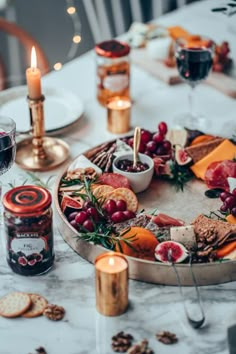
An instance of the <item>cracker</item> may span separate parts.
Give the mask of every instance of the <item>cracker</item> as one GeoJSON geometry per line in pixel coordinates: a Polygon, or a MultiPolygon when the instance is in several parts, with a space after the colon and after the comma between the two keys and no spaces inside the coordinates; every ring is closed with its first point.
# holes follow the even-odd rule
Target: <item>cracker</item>
{"type": "Polygon", "coordinates": [[[42,315],[44,310],[46,307],[48,303],[48,301],[42,296],[38,294],[29,294],[31,299],[32,304],[28,310],[21,315],[26,318],[31,318],[36,317],[42,315]]]}
{"type": "Polygon", "coordinates": [[[129,210],[133,212],[136,212],[138,208],[138,200],[134,192],[127,188],[118,188],[113,191],[105,194],[103,196],[105,200],[112,199],[116,201],[118,200],[122,200],[126,201],[127,206],[127,210],[129,210]]]}
{"type": "Polygon", "coordinates": [[[105,194],[113,191],[115,189],[112,186],[108,185],[101,185],[97,187],[93,190],[93,194],[97,199],[101,197],[105,194]]]}
{"type": "Polygon", "coordinates": [[[22,292],[13,292],[6,295],[0,299],[0,315],[4,317],[11,318],[20,316],[23,313],[31,306],[31,300],[30,296],[26,293],[22,292]]]}

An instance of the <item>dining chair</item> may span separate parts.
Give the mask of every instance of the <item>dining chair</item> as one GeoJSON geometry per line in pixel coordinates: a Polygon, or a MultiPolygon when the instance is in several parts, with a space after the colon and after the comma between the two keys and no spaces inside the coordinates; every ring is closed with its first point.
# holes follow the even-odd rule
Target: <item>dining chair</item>
{"type": "MultiPolygon", "coordinates": [[[[133,21],[142,22],[158,18],[159,16],[173,8],[173,2],[170,0],[149,0],[149,17],[147,20],[147,17],[143,10],[144,1],[140,0],[110,0],[109,2],[105,0],[82,0],[88,22],[89,22],[91,32],[95,43],[112,38],[113,37],[121,34],[127,31],[133,21]]],[[[177,8],[184,6],[187,2],[187,0],[176,0],[175,4],[177,8]]]]}
{"type": "MultiPolygon", "coordinates": [[[[4,32],[8,35],[16,38],[24,49],[25,57],[27,62],[26,66],[30,66],[30,59],[31,49],[34,45],[37,53],[37,62],[42,74],[43,75],[49,72],[49,63],[45,54],[43,50],[37,41],[27,32],[16,24],[5,19],[0,16],[0,31],[4,32]]],[[[7,65],[3,61],[3,55],[1,55],[0,60],[0,91],[6,88],[8,82],[7,77],[7,65]]],[[[15,54],[11,53],[13,55],[15,54]]]]}

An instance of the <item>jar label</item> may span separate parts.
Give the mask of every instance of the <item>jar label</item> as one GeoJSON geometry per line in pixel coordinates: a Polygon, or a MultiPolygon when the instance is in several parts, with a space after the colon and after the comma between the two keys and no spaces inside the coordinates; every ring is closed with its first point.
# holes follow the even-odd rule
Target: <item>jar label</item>
{"type": "Polygon", "coordinates": [[[122,74],[118,74],[116,75],[112,75],[106,76],[106,77],[103,82],[103,86],[104,88],[110,90],[108,91],[114,92],[121,91],[128,87],[129,83],[129,79],[128,75],[122,74]]]}
{"type": "Polygon", "coordinates": [[[41,238],[36,238],[38,239],[32,238],[27,238],[16,238],[12,240],[11,244],[11,248],[15,254],[20,252],[22,253],[27,257],[33,254],[38,254],[42,252],[46,247],[45,241],[41,238]]]}

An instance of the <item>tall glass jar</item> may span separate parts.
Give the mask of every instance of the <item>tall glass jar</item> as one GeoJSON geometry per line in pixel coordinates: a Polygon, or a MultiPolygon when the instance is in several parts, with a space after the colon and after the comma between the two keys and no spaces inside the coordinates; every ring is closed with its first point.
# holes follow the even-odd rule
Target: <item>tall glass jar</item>
{"type": "Polygon", "coordinates": [[[95,46],[95,50],[97,59],[97,98],[100,103],[105,106],[109,98],[116,96],[123,96],[130,97],[130,67],[129,56],[130,48],[128,44],[115,40],[110,40],[99,43],[95,46]]]}
{"type": "Polygon", "coordinates": [[[4,212],[4,221],[7,250],[7,261],[12,270],[17,273],[23,275],[38,275],[46,272],[52,267],[54,259],[53,241],[52,214],[51,203],[52,199],[50,193],[45,189],[41,187],[28,185],[14,188],[6,193],[3,198],[4,212]]]}

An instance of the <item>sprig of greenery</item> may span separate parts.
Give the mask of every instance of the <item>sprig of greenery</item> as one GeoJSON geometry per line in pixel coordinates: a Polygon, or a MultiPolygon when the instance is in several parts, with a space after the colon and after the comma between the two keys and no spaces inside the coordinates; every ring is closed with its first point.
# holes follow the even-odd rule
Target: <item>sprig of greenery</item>
{"type": "Polygon", "coordinates": [[[209,215],[204,214],[205,217],[206,215],[206,217],[214,220],[215,219],[220,220],[226,222],[226,217],[223,217],[217,213],[213,211],[210,211],[209,215]]]}
{"type": "Polygon", "coordinates": [[[80,239],[82,239],[88,242],[92,242],[96,245],[101,245],[106,248],[111,250],[115,250],[114,249],[117,244],[120,252],[123,253],[122,247],[120,242],[121,240],[131,248],[135,250],[134,246],[131,243],[138,239],[136,239],[136,235],[135,234],[128,237],[123,238],[124,235],[129,231],[130,231],[130,228],[126,229],[122,234],[116,235],[114,232],[113,225],[101,224],[100,225],[96,227],[95,231],[91,232],[86,231],[81,228],[80,232],[80,236],[74,236],[80,239]]]}
{"type": "Polygon", "coordinates": [[[176,188],[176,192],[181,191],[183,192],[185,185],[193,178],[193,174],[189,168],[182,166],[180,166],[175,162],[174,161],[170,163],[170,165],[171,175],[164,176],[164,179],[166,179],[172,183],[176,188]]]}
{"type": "Polygon", "coordinates": [[[27,174],[31,179],[31,183],[35,184],[34,185],[42,187],[47,189],[51,189],[51,183],[53,179],[55,176],[53,175],[47,178],[48,179],[44,182],[42,179],[41,180],[39,176],[31,172],[27,172],[27,174]]]}

